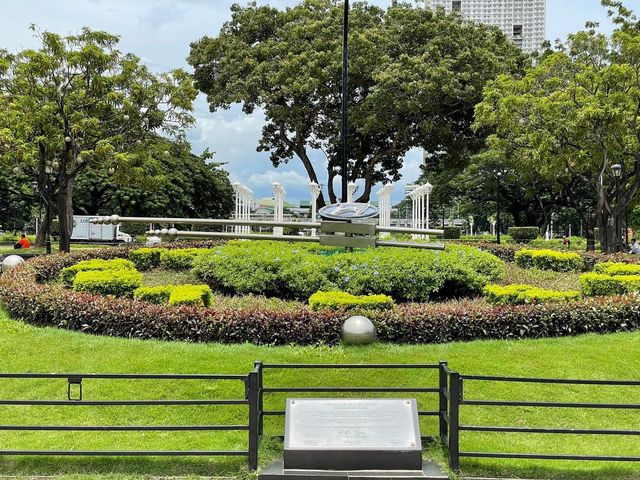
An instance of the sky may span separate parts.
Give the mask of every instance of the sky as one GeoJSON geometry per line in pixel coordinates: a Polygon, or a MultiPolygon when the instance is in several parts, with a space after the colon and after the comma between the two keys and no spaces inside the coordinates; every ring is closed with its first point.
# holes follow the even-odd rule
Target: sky
{"type": "MultiPolygon", "coordinates": [[[[0,0],[0,47],[12,51],[36,47],[37,43],[29,29],[30,24],[36,24],[39,28],[63,34],[74,33],[84,26],[97,30],[104,30],[121,36],[120,51],[135,53],[156,72],[178,67],[189,68],[186,62],[190,43],[204,36],[215,36],[230,15],[229,7],[234,3],[245,3],[245,0],[0,0]]],[[[309,198],[308,179],[298,158],[276,169],[270,163],[268,153],[255,151],[265,117],[259,112],[251,116],[244,115],[238,107],[210,114],[204,95],[200,95],[195,104],[196,126],[188,134],[194,152],[198,153],[208,148],[217,153],[214,160],[225,163],[231,179],[245,184],[253,190],[256,198],[271,196],[271,184],[276,180],[287,189],[287,200],[296,201],[309,198]]],[[[599,21],[604,32],[613,29],[599,0],[547,0],[547,39],[554,40],[583,28],[586,21],[599,21]]],[[[420,174],[421,151],[413,150],[405,156],[401,182],[397,183],[393,198],[394,203],[401,200],[405,184],[414,182],[420,174]]],[[[299,0],[257,0],[257,4],[270,4],[281,8],[295,5],[299,0]]],[[[625,4],[640,13],[640,0],[626,0],[625,4]]],[[[392,0],[369,0],[375,4],[388,7],[392,0]]]]}

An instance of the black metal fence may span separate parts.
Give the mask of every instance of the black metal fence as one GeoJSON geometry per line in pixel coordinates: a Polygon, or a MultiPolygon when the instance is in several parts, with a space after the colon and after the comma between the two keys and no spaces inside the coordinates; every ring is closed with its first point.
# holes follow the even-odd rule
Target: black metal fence
{"type": "MultiPolygon", "coordinates": [[[[534,378],[497,376],[465,375],[446,369],[447,386],[443,388],[443,396],[447,397],[449,412],[443,412],[443,419],[448,427],[448,434],[442,441],[449,451],[450,467],[458,471],[460,458],[490,458],[513,459],[595,461],[614,462],[640,462],[640,456],[616,456],[561,454],[546,454],[526,452],[514,453],[471,451],[460,450],[460,432],[478,432],[500,434],[535,434],[607,436],[640,436],[640,430],[626,429],[535,427],[480,425],[474,425],[466,422],[473,421],[473,415],[461,419],[460,406],[477,407],[526,407],[532,409],[594,409],[614,411],[625,410],[640,410],[640,404],[625,403],[562,402],[503,399],[470,399],[465,396],[465,386],[472,382],[495,383],[541,384],[563,386],[574,385],[587,385],[603,387],[640,387],[640,381],[623,381],[568,379],[534,378]]],[[[607,425],[607,415],[601,415],[602,423],[607,425]]]]}
{"type": "MultiPolygon", "coordinates": [[[[640,430],[626,429],[606,429],[474,425],[473,407],[503,408],[508,407],[620,410],[640,410],[640,404],[561,402],[503,399],[474,399],[465,397],[465,386],[473,382],[496,383],[542,384],[559,386],[584,385],[607,387],[640,387],[640,381],[610,381],[463,375],[449,368],[447,362],[442,361],[437,364],[265,364],[256,361],[252,371],[245,375],[115,374],[76,374],[0,373],[0,380],[30,380],[41,381],[66,380],[66,399],[12,399],[0,398],[0,406],[27,407],[31,406],[72,407],[161,406],[165,407],[202,406],[219,409],[229,406],[246,406],[246,424],[194,425],[20,425],[0,424],[0,433],[5,431],[164,432],[199,431],[204,432],[247,431],[247,448],[240,450],[11,450],[0,450],[1,456],[245,456],[250,470],[257,470],[260,439],[265,433],[264,425],[266,417],[284,417],[285,411],[276,406],[284,403],[284,395],[297,394],[306,396],[347,395],[367,395],[409,394],[420,396],[418,405],[420,418],[434,418],[438,424],[433,433],[439,433],[440,441],[449,454],[449,464],[454,471],[459,470],[461,458],[491,458],[547,460],[584,460],[620,462],[640,462],[640,456],[614,456],[487,452],[460,450],[460,436],[465,432],[482,432],[486,434],[544,434],[610,436],[640,436],[640,430]],[[86,399],[82,386],[91,381],[104,379],[120,382],[137,382],[145,379],[161,382],[186,382],[196,380],[208,382],[240,382],[244,389],[243,398],[133,399],[86,399]],[[333,385],[307,386],[325,379],[320,372],[338,369],[347,371],[366,370],[391,370],[419,372],[420,386],[402,384],[402,375],[397,375],[398,385],[356,386],[350,385],[333,385]],[[290,378],[270,377],[267,372],[280,372],[293,369],[297,371],[290,378]],[[465,417],[461,418],[461,407],[465,407],[465,417]],[[265,400],[270,406],[265,409],[265,400]]],[[[347,382],[352,381],[353,376],[345,376],[347,382]]],[[[438,435],[422,437],[428,440],[438,435]]]]}

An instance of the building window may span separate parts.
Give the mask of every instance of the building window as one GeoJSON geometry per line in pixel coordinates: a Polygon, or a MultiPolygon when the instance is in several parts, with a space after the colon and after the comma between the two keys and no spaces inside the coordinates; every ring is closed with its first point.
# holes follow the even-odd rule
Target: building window
{"type": "Polygon", "coordinates": [[[513,36],[516,37],[522,37],[523,33],[523,26],[521,25],[513,25],[513,36]]]}
{"type": "Polygon", "coordinates": [[[452,11],[456,12],[460,12],[461,10],[461,0],[452,0],[452,11]]]}

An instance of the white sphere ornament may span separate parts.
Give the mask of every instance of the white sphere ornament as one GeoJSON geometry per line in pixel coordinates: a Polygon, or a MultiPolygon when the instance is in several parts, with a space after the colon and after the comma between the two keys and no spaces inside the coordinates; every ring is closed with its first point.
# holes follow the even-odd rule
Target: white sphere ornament
{"type": "Polygon", "coordinates": [[[13,173],[17,175],[21,173],[21,170],[19,166],[17,166],[13,168],[13,173]]]}
{"type": "Polygon", "coordinates": [[[57,170],[59,168],[60,164],[58,161],[54,160],[51,165],[54,170],[57,170]]]}
{"type": "Polygon", "coordinates": [[[108,170],[109,175],[110,174],[114,174],[115,173],[115,169],[114,167],[110,167],[108,170]]]}
{"type": "Polygon", "coordinates": [[[163,236],[167,236],[169,232],[168,229],[164,228],[160,230],[160,235],[163,236]]]}
{"type": "Polygon", "coordinates": [[[119,223],[119,216],[114,214],[109,217],[112,224],[116,224],[119,223]]]}
{"type": "Polygon", "coordinates": [[[344,322],[341,328],[341,336],[343,343],[350,345],[366,345],[374,343],[376,340],[376,329],[374,324],[367,317],[361,316],[352,316],[344,322]]]}
{"type": "Polygon", "coordinates": [[[159,236],[161,232],[161,230],[160,229],[156,229],[155,231],[154,229],[154,234],[157,236],[159,236]]]}
{"type": "Polygon", "coordinates": [[[128,121],[130,120],[130,116],[126,114],[123,117],[124,121],[128,121]]]}
{"type": "Polygon", "coordinates": [[[65,142],[67,143],[71,143],[72,139],[70,136],[66,136],[65,138],[65,142]]]}
{"type": "Polygon", "coordinates": [[[177,236],[178,234],[178,230],[175,228],[171,228],[168,230],[168,234],[171,236],[177,236]]]}
{"type": "Polygon", "coordinates": [[[23,258],[17,255],[8,255],[2,262],[0,269],[3,273],[8,271],[24,262],[23,258]]]}

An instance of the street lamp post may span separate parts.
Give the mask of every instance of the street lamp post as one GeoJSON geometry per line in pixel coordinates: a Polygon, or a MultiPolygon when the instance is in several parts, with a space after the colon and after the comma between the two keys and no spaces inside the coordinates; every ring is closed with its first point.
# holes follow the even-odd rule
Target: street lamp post
{"type": "Polygon", "coordinates": [[[348,132],[348,47],[349,21],[349,0],[344,0],[343,27],[343,41],[342,64],[342,129],[341,133],[342,139],[342,143],[341,147],[342,153],[341,177],[342,181],[342,202],[346,202],[348,194],[348,162],[347,158],[348,152],[347,138],[348,132]]]}
{"type": "Polygon", "coordinates": [[[615,251],[620,253],[621,249],[620,221],[620,180],[622,172],[622,166],[619,164],[613,164],[611,168],[615,181],[616,201],[616,210],[614,222],[615,228],[615,251]]]}
{"type": "Polygon", "coordinates": [[[496,234],[496,241],[499,246],[501,243],[501,220],[500,197],[500,178],[503,172],[499,171],[496,174],[496,234]]]}

